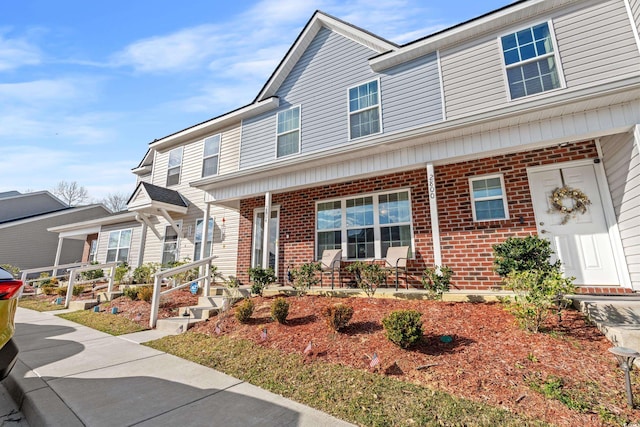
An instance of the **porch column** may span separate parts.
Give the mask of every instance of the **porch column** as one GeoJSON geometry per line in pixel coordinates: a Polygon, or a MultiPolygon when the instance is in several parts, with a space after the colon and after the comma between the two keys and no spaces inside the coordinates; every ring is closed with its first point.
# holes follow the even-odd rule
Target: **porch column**
{"type": "Polygon", "coordinates": [[[141,238],[141,242],[139,248],[138,258],[136,267],[141,266],[144,262],[144,254],[146,245],[147,231],[148,227],[146,223],[142,221],[141,238]]]}
{"type": "Polygon", "coordinates": [[[265,210],[263,228],[263,252],[262,267],[266,269],[269,267],[269,249],[270,227],[270,216],[272,201],[271,192],[265,192],[265,210]]]}
{"type": "Polygon", "coordinates": [[[54,268],[52,273],[52,277],[58,276],[57,275],[58,270],[57,266],[59,265],[63,243],[64,238],[63,237],[59,237],[59,238],[55,259],[54,264],[54,268]]]}
{"type": "Polygon", "coordinates": [[[430,213],[432,233],[434,258],[434,264],[438,266],[442,266],[442,258],[440,242],[439,220],[438,215],[437,200],[434,165],[431,163],[426,164],[427,171],[429,200],[430,206],[430,213]]]}

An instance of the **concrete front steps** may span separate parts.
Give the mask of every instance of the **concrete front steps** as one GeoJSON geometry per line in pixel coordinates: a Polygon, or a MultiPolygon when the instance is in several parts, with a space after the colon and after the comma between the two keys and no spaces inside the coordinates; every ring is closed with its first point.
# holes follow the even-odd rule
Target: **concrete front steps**
{"type": "Polygon", "coordinates": [[[207,297],[199,297],[197,306],[183,307],[178,310],[179,316],[157,320],[156,329],[173,333],[181,333],[186,332],[189,328],[198,323],[206,320],[216,315],[223,310],[226,298],[223,296],[216,295],[207,297]]]}

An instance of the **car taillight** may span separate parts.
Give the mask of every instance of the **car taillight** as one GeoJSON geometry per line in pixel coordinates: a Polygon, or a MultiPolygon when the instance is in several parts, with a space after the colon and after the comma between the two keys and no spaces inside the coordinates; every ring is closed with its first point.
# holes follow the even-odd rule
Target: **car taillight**
{"type": "Polygon", "coordinates": [[[23,286],[23,282],[19,280],[10,280],[6,281],[0,281],[0,300],[7,300],[12,298],[16,296],[19,292],[23,286]]]}

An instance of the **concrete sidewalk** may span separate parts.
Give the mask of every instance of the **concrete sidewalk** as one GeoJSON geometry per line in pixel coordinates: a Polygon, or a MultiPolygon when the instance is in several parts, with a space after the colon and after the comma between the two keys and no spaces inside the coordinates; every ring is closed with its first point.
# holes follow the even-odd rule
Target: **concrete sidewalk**
{"type": "Polygon", "coordinates": [[[16,330],[15,339],[20,350],[19,360],[4,384],[31,426],[174,426],[178,425],[201,426],[345,426],[349,424],[307,406],[294,402],[214,370],[138,344],[158,337],[156,330],[119,337],[114,337],[57,317],[49,313],[41,313],[19,308],[16,317],[16,330]]]}

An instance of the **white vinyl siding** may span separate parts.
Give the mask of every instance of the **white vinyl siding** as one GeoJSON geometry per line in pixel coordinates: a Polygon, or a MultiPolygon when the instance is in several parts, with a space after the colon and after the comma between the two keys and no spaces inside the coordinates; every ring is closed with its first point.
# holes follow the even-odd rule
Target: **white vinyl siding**
{"type": "MultiPolygon", "coordinates": [[[[619,231],[632,283],[635,289],[640,288],[640,156],[639,147],[640,141],[634,141],[634,133],[626,133],[601,138],[604,164],[619,231]]],[[[640,129],[636,130],[638,138],[640,138],[640,129]]]]}
{"type": "Polygon", "coordinates": [[[473,220],[478,222],[485,221],[509,219],[507,197],[505,189],[503,176],[501,175],[494,175],[469,178],[469,182],[473,217],[473,220]]]}
{"type": "Polygon", "coordinates": [[[172,186],[179,184],[180,180],[180,174],[182,162],[183,152],[183,147],[179,147],[170,151],[169,156],[167,171],[167,175],[166,184],[167,187],[172,186]]]}
{"type": "Polygon", "coordinates": [[[204,139],[203,159],[202,172],[202,177],[212,176],[218,174],[220,154],[220,145],[221,135],[220,134],[204,139]]]}
{"type": "Polygon", "coordinates": [[[292,108],[282,111],[277,114],[276,156],[279,158],[298,153],[300,150],[300,105],[292,108]]]}
{"type": "Polygon", "coordinates": [[[342,249],[347,258],[352,260],[363,259],[383,258],[390,246],[407,246],[412,247],[412,221],[410,196],[408,190],[395,191],[346,197],[338,200],[319,201],[316,205],[316,255],[318,259],[322,256],[322,252],[327,249],[342,249]]]}
{"type": "Polygon", "coordinates": [[[558,43],[559,52],[562,58],[562,66],[567,87],[572,87],[594,84],[614,78],[638,74],[638,63],[640,63],[640,54],[632,32],[627,11],[623,1],[613,0],[595,3],[591,2],[590,6],[554,18],[554,29],[558,43]]]}

